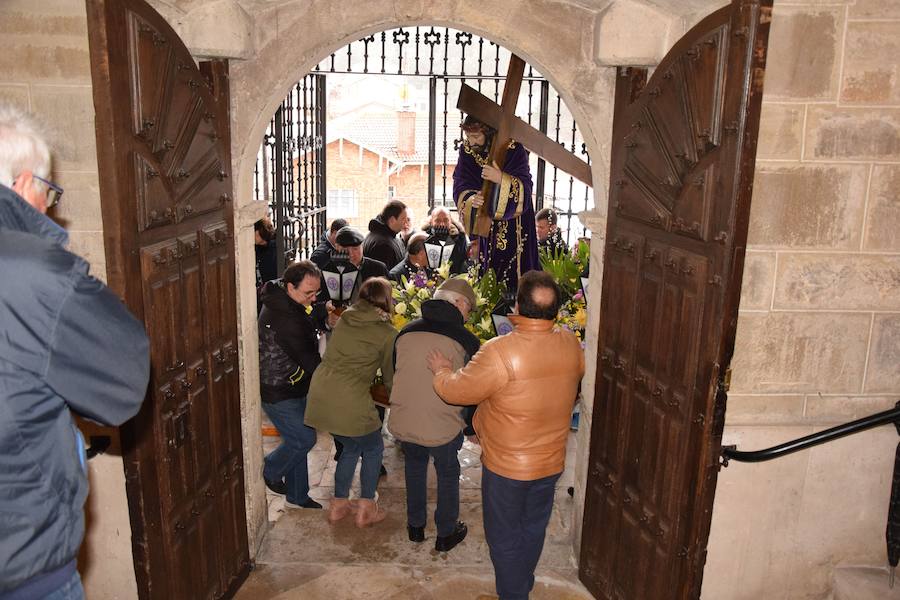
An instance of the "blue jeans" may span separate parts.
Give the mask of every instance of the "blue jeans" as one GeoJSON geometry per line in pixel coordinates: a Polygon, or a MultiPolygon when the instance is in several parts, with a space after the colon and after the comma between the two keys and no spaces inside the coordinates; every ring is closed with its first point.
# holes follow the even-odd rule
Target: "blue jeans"
{"type": "Polygon", "coordinates": [[[307,399],[303,397],[284,400],[276,403],[262,403],[263,409],[280,434],[282,442],[275,450],[265,457],[263,475],[266,480],[275,482],[284,480],[287,489],[286,500],[293,504],[301,504],[309,500],[308,464],[307,459],[308,452],[314,447],[317,439],[316,429],[303,424],[307,399]]]}
{"type": "Polygon", "coordinates": [[[334,494],[336,498],[348,498],[353,477],[358,460],[362,455],[362,463],[360,475],[361,498],[374,499],[381,468],[384,450],[384,444],[380,428],[368,434],[354,437],[333,435],[336,442],[340,442],[343,446],[343,450],[337,462],[335,473],[335,490],[334,494]]]}
{"type": "Polygon", "coordinates": [[[434,516],[438,536],[445,537],[453,532],[459,516],[459,478],[461,470],[458,458],[458,454],[463,442],[463,436],[461,432],[457,437],[445,444],[435,447],[427,447],[409,442],[401,442],[405,461],[405,476],[407,492],[407,517],[408,525],[414,527],[424,527],[427,520],[427,471],[429,459],[433,459],[437,476],[437,504],[434,516]]]}
{"type": "Polygon", "coordinates": [[[534,572],[542,551],[547,527],[552,511],[556,483],[562,473],[531,481],[514,480],[498,475],[483,466],[482,483],[483,514],[485,535],[495,572],[496,590],[501,600],[526,600],[534,584],[534,572]]]}
{"type": "Polygon", "coordinates": [[[72,577],[60,588],[44,597],[44,600],[85,600],[84,592],[79,573],[76,571],[72,577]]]}

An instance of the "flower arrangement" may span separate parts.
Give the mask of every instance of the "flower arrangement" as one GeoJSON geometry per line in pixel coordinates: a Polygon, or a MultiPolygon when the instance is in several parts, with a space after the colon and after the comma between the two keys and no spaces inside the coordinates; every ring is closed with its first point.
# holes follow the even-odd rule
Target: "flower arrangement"
{"type": "Polygon", "coordinates": [[[579,241],[577,246],[569,253],[563,253],[555,254],[545,249],[539,249],[539,255],[542,269],[552,275],[559,284],[568,298],[572,298],[581,288],[581,276],[587,271],[590,255],[590,247],[585,241],[579,241]]]}
{"type": "MultiPolygon", "coordinates": [[[[404,275],[400,283],[394,283],[393,296],[395,303],[393,321],[395,328],[400,329],[413,320],[421,317],[421,306],[424,301],[430,299],[442,282],[449,278],[449,264],[445,264],[436,270],[434,276],[429,278],[421,271],[408,280],[404,275]]],[[[476,297],[476,303],[471,312],[466,326],[482,343],[495,336],[490,313],[501,297],[505,289],[502,283],[498,281],[492,270],[488,270],[483,276],[479,277],[473,268],[465,274],[453,276],[465,279],[473,289],[476,297]]]]}
{"type": "Polygon", "coordinates": [[[539,251],[542,269],[550,273],[560,285],[567,300],[563,303],[556,323],[561,327],[571,331],[579,338],[584,348],[587,315],[586,310],[586,302],[582,288],[581,277],[586,275],[590,257],[590,245],[584,241],[579,241],[571,254],[567,253],[554,254],[549,251],[543,249],[539,251]]]}
{"type": "MultiPolygon", "coordinates": [[[[573,332],[584,345],[587,316],[585,298],[582,290],[580,277],[585,270],[589,259],[589,246],[581,241],[572,254],[551,255],[541,252],[542,269],[552,274],[560,285],[566,298],[556,322],[559,327],[573,332]]],[[[426,276],[424,272],[419,272],[409,279],[404,276],[399,283],[394,283],[393,294],[395,304],[392,322],[395,328],[402,329],[408,322],[421,317],[421,304],[431,298],[441,283],[451,277],[448,262],[434,272],[432,277],[426,276]]],[[[464,279],[471,285],[476,297],[476,304],[471,311],[465,327],[483,343],[496,336],[490,313],[506,292],[504,283],[498,280],[493,270],[489,269],[480,277],[474,268],[464,274],[453,276],[464,279]]]]}

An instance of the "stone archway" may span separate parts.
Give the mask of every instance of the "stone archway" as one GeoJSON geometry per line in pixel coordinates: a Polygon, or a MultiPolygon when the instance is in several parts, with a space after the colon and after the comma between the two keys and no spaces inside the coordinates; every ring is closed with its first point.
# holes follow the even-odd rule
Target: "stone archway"
{"type": "MultiPolygon", "coordinates": [[[[525,58],[550,80],[578,122],[593,160],[593,173],[596,183],[595,206],[599,208],[586,224],[600,237],[606,226],[600,215],[605,214],[608,171],[608,147],[610,136],[614,69],[600,67],[591,60],[584,44],[574,42],[567,48],[549,50],[526,43],[540,25],[535,21],[530,32],[508,22],[499,33],[491,28],[490,18],[400,19],[391,11],[359,21],[359,28],[329,43],[313,39],[304,39],[302,45],[292,46],[291,40],[277,38],[258,51],[257,58],[251,61],[234,64],[231,74],[233,90],[232,146],[235,159],[238,244],[237,262],[240,294],[239,306],[242,355],[247,358],[242,367],[245,459],[247,463],[248,517],[252,548],[265,521],[265,494],[260,475],[261,467],[260,411],[258,401],[258,367],[255,363],[256,345],[255,300],[250,292],[253,269],[251,227],[263,208],[250,201],[251,180],[259,142],[271,117],[292,85],[323,58],[351,41],[391,27],[442,24],[484,35],[525,58]],[[579,57],[574,65],[565,63],[566,51],[579,57]],[[554,73],[554,63],[557,71],[567,69],[561,78],[554,73]]],[[[592,397],[593,372],[585,378],[585,396],[592,397]]],[[[590,420],[582,427],[586,434],[582,447],[587,448],[590,420]]],[[[595,352],[595,336],[589,336],[589,356],[595,352]]],[[[298,39],[302,37],[303,25],[292,28],[298,39]]],[[[599,266],[602,257],[595,250],[594,262],[599,266]]],[[[597,328],[595,314],[590,322],[595,333],[597,328]]],[[[601,268],[592,269],[598,282],[601,268]]],[[[572,13],[571,20],[578,21],[579,17],[572,13]]]]}

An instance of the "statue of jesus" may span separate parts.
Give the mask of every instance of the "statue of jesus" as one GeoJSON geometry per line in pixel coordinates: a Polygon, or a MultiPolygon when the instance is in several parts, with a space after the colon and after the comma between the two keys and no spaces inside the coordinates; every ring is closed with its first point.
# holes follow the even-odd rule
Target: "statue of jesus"
{"type": "Polygon", "coordinates": [[[462,127],[465,137],[460,149],[458,161],[453,175],[454,183],[453,192],[461,220],[468,233],[473,232],[478,208],[486,201],[481,192],[484,179],[493,182],[493,191],[488,206],[492,221],[489,235],[479,239],[479,257],[480,273],[492,267],[498,279],[505,282],[508,290],[515,291],[520,276],[530,270],[540,270],[532,195],[532,181],[528,160],[528,151],[520,144],[511,140],[502,169],[496,164],[487,164],[495,130],[470,115],[463,122],[462,127]]]}

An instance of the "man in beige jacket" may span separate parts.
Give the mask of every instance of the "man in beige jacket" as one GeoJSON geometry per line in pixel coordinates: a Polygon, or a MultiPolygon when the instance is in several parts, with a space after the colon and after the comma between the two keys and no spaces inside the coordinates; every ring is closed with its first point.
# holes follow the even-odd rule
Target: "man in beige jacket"
{"type": "Polygon", "coordinates": [[[437,349],[449,356],[451,365],[462,367],[479,349],[479,340],[463,326],[476,300],[474,292],[467,282],[461,279],[449,279],[436,290],[433,299],[422,303],[422,317],[408,324],[397,337],[394,348],[395,375],[391,396],[390,432],[401,441],[405,459],[408,533],[410,541],[423,542],[427,516],[427,499],[426,478],[429,459],[434,461],[438,484],[437,507],[434,515],[437,532],[435,547],[436,551],[450,551],[467,536],[467,526],[459,520],[459,483],[460,469],[458,454],[463,440],[464,408],[445,404],[432,388],[432,375],[426,362],[427,352],[437,349]]]}
{"type": "Polygon", "coordinates": [[[488,341],[464,368],[455,370],[449,358],[433,350],[428,357],[435,391],[448,403],[459,405],[479,405],[474,417],[474,427],[482,446],[482,493],[484,530],[495,572],[496,587],[501,600],[526,600],[534,582],[534,571],[540,556],[553,504],[555,485],[564,468],[566,445],[571,414],[584,370],[584,355],[577,338],[570,332],[553,327],[561,301],[561,291],[548,273],[530,271],[519,280],[513,332],[488,341]]]}

